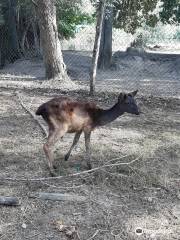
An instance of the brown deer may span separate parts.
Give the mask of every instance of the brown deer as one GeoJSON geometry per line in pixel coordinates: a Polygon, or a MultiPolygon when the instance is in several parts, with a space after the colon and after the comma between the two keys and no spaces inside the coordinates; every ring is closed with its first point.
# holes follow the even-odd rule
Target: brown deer
{"type": "Polygon", "coordinates": [[[78,142],[81,134],[83,131],[85,136],[86,157],[88,169],[92,168],[90,160],[90,140],[91,132],[97,127],[102,126],[113,121],[117,118],[125,113],[125,112],[133,114],[139,115],[139,111],[134,97],[137,93],[137,89],[136,91],[129,93],[120,93],[117,101],[114,106],[109,109],[105,110],[100,108],[93,103],[77,101],[67,97],[58,97],[51,100],[41,105],[36,111],[36,115],[41,115],[48,125],[49,129],[49,133],[47,142],[43,146],[44,151],[48,160],[48,164],[51,174],[54,175],[53,166],[53,154],[51,149],[57,140],[63,137],[67,133],[75,133],[74,139],[72,145],[69,150],[65,156],[65,160],[67,161],[73,149],[78,142]]]}

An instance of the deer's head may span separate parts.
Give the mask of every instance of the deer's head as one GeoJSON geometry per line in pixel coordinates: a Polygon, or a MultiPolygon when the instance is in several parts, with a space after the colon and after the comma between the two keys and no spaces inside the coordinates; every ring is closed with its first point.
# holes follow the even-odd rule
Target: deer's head
{"type": "Polygon", "coordinates": [[[120,93],[119,97],[118,98],[118,102],[123,110],[125,112],[138,115],[140,114],[140,112],[137,105],[135,100],[134,98],[138,91],[137,89],[136,91],[129,93],[120,93]]]}

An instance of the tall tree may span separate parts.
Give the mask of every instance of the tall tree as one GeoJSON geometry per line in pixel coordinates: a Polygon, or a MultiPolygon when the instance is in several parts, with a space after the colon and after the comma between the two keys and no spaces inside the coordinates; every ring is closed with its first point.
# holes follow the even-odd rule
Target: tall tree
{"type": "Polygon", "coordinates": [[[2,8],[2,3],[0,3],[0,68],[4,66],[5,62],[5,57],[3,45],[4,39],[3,41],[4,33],[3,35],[4,31],[4,18],[2,8]]]}
{"type": "Polygon", "coordinates": [[[112,4],[107,4],[105,8],[105,12],[103,20],[102,34],[101,37],[100,49],[98,63],[98,68],[101,69],[107,69],[111,66],[112,56],[112,34],[113,16],[113,8],[112,4]]]}
{"type": "Polygon", "coordinates": [[[16,24],[16,12],[17,0],[8,0],[8,17],[7,26],[8,30],[9,40],[11,44],[11,59],[14,60],[18,59],[20,56],[20,51],[19,47],[18,36],[16,24]]]}
{"type": "Polygon", "coordinates": [[[36,9],[38,17],[40,32],[42,47],[43,52],[43,56],[46,72],[46,77],[49,79],[59,78],[62,82],[68,79],[65,66],[63,59],[60,42],[58,36],[57,26],[56,19],[56,11],[55,0],[36,0],[36,9]]]}
{"type": "Polygon", "coordinates": [[[1,29],[1,39],[2,41],[1,46],[2,50],[6,55],[6,59],[8,59],[8,61],[13,62],[20,57],[20,52],[19,45],[17,28],[16,23],[16,12],[17,0],[6,0],[8,1],[3,0],[2,3],[2,13],[4,21],[3,26],[1,29]]]}
{"type": "MultiPolygon", "coordinates": [[[[148,25],[154,26],[157,22],[157,18],[153,12],[157,4],[158,0],[139,0],[135,1],[123,0],[108,0],[106,9],[104,19],[102,34],[100,51],[98,63],[98,67],[102,69],[107,69],[111,66],[112,48],[112,27],[124,29],[126,32],[135,33],[136,30],[145,20],[148,25]]],[[[94,4],[97,6],[99,3],[94,4]]]]}
{"type": "Polygon", "coordinates": [[[90,95],[94,95],[95,87],[95,81],[97,69],[98,59],[99,55],[100,45],[102,34],[102,27],[103,23],[104,15],[106,0],[100,0],[99,7],[97,13],[97,17],[96,32],[94,45],[92,61],[92,68],[90,74],[90,95]]]}

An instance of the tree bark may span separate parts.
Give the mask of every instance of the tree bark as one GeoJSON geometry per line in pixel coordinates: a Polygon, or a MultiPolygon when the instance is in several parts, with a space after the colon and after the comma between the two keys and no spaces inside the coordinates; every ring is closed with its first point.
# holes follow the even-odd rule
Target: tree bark
{"type": "Polygon", "coordinates": [[[94,95],[95,89],[95,81],[97,69],[97,66],[99,54],[100,45],[102,30],[103,19],[105,6],[106,0],[101,0],[99,3],[98,15],[97,17],[96,32],[94,45],[92,61],[92,68],[90,74],[90,95],[94,95]]]}
{"type": "Polygon", "coordinates": [[[16,13],[17,1],[15,0],[9,0],[7,1],[8,7],[7,25],[7,26],[9,41],[9,59],[12,63],[13,62],[20,57],[19,43],[18,38],[17,30],[16,25],[16,13]]]}
{"type": "Polygon", "coordinates": [[[36,10],[37,12],[40,31],[41,43],[42,44],[43,56],[46,72],[46,78],[51,79],[57,78],[63,81],[67,80],[67,75],[65,65],[63,61],[63,59],[60,42],[58,38],[58,33],[56,21],[56,10],[55,1],[53,0],[36,0],[36,10]]]}
{"type": "Polygon", "coordinates": [[[4,26],[0,26],[0,68],[3,68],[5,64],[6,57],[5,48],[5,39],[6,41],[5,36],[5,28],[4,26]]]}
{"type": "Polygon", "coordinates": [[[40,43],[38,33],[38,26],[36,22],[37,21],[32,21],[32,27],[34,39],[34,45],[36,53],[36,54],[37,57],[41,56],[40,49],[40,43]]]}
{"type": "Polygon", "coordinates": [[[112,5],[110,5],[106,7],[105,12],[103,23],[102,32],[101,42],[100,45],[100,51],[98,61],[98,68],[101,69],[109,69],[111,65],[112,59],[112,32],[113,16],[113,12],[112,5]]]}

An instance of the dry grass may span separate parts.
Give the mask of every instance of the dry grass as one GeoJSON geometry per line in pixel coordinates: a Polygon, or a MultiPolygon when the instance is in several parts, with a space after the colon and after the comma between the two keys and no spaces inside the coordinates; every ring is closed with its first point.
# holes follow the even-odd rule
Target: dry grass
{"type": "MultiPolygon", "coordinates": [[[[0,81],[0,124],[1,128],[0,141],[0,195],[14,195],[20,197],[21,205],[17,207],[0,207],[0,240],[19,240],[32,239],[45,240],[68,239],[65,233],[59,231],[54,225],[54,221],[71,228],[76,227],[77,237],[82,240],[92,239],[105,240],[122,240],[149,239],[168,240],[179,239],[180,233],[180,194],[179,190],[180,178],[180,155],[179,114],[180,110],[178,69],[170,60],[155,62],[145,61],[143,69],[138,68],[142,59],[119,60],[119,67],[122,63],[123,68],[116,71],[99,72],[97,78],[97,93],[93,100],[98,102],[100,106],[105,107],[112,106],[120,89],[132,90],[138,86],[140,90],[137,99],[143,113],[139,117],[126,114],[111,124],[98,129],[92,133],[92,156],[94,171],[87,172],[84,157],[84,141],[83,137],[67,163],[63,159],[65,154],[68,150],[73,138],[72,134],[66,135],[62,141],[58,142],[55,151],[55,160],[57,167],[57,173],[62,177],[53,179],[49,177],[45,156],[42,150],[42,145],[45,140],[39,127],[32,117],[21,105],[15,92],[19,92],[22,100],[26,107],[34,112],[40,104],[55,96],[64,94],[81,99],[91,99],[86,91],[87,87],[88,65],[91,58],[83,55],[78,61],[74,59],[70,66],[77,75],[75,79],[79,78],[78,73],[83,73],[85,77],[82,81],[75,81],[76,84],[64,86],[57,81],[53,82],[40,80],[43,75],[42,63],[36,62],[18,62],[12,66],[8,66],[1,72],[0,81]],[[30,198],[33,193],[40,192],[76,193],[87,198],[87,202],[53,202],[30,198]],[[131,66],[135,66],[135,71],[131,66]]],[[[66,61],[72,57],[74,53],[66,53],[66,61]]],[[[41,118],[40,122],[44,124],[41,118]]]]}
{"type": "MultiPolygon", "coordinates": [[[[63,140],[57,144],[56,157],[56,162],[60,167],[60,174],[65,177],[56,180],[28,181],[23,182],[15,181],[1,181],[0,190],[0,195],[17,195],[21,200],[21,205],[15,208],[1,207],[0,224],[0,231],[1,239],[7,240],[32,239],[67,239],[66,235],[54,228],[53,221],[59,221],[68,226],[76,226],[80,239],[139,239],[178,239],[180,219],[178,198],[179,190],[179,182],[174,179],[179,178],[180,167],[179,160],[180,153],[179,149],[178,118],[179,100],[152,98],[148,102],[145,97],[141,97],[137,100],[141,103],[142,110],[146,110],[144,114],[139,117],[125,115],[110,125],[96,130],[92,135],[93,163],[94,168],[104,165],[113,165],[106,168],[100,168],[90,174],[85,174],[71,177],[67,175],[87,170],[83,159],[84,145],[84,140],[82,139],[68,162],[63,162],[63,156],[67,151],[72,140],[73,135],[67,135],[63,140]],[[85,196],[88,200],[84,203],[58,202],[44,201],[29,198],[30,194],[39,191],[73,193],[85,196]],[[128,165],[112,166],[118,163],[131,162],[135,157],[139,159],[128,165]]],[[[48,170],[45,163],[45,159],[42,149],[43,137],[39,127],[33,119],[21,106],[13,91],[6,89],[2,89],[0,97],[1,105],[0,117],[1,127],[1,139],[0,152],[1,158],[0,167],[0,179],[10,177],[18,179],[23,178],[35,178],[48,177],[48,170]]],[[[42,91],[32,91],[30,92],[22,91],[23,103],[33,111],[42,102],[50,98],[54,94],[47,94],[42,91]]],[[[95,98],[100,99],[100,104],[106,106],[112,104],[104,104],[104,95],[99,94],[95,98]]],[[[109,102],[114,102],[114,95],[108,93],[109,102]]]]}

